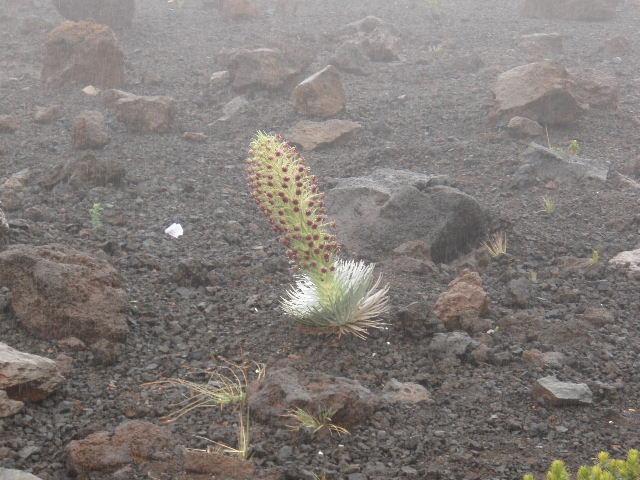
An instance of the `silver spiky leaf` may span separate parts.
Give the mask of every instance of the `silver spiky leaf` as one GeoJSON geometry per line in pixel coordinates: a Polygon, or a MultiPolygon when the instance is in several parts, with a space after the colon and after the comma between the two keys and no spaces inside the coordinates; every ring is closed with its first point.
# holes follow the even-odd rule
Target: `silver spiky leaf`
{"type": "Polygon", "coordinates": [[[338,260],[335,265],[330,288],[325,286],[321,289],[308,274],[303,274],[298,277],[296,283],[286,293],[281,305],[284,311],[303,325],[336,332],[339,336],[345,334],[353,334],[361,338],[365,338],[368,328],[383,328],[386,324],[379,318],[388,311],[388,286],[381,287],[381,277],[373,275],[374,265],[352,260],[346,261],[338,260]]]}

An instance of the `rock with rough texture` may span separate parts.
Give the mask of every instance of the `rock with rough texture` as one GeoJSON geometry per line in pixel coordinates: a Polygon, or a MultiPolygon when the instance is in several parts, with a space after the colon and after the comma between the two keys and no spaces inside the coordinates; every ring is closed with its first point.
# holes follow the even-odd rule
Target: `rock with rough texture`
{"type": "Polygon", "coordinates": [[[377,169],[370,176],[339,179],[334,187],[327,192],[327,208],[329,217],[337,222],[341,241],[350,255],[374,261],[381,261],[396,248],[408,241],[421,240],[429,246],[432,260],[437,263],[448,262],[475,245],[484,234],[486,222],[486,214],[475,199],[457,189],[444,185],[447,177],[421,174],[405,170],[377,169]]]}
{"type": "Polygon", "coordinates": [[[564,362],[564,355],[560,352],[542,352],[536,349],[522,351],[522,360],[526,363],[541,367],[551,366],[554,367],[560,367],[564,362]]]}
{"type": "Polygon", "coordinates": [[[110,140],[109,131],[102,113],[97,111],[84,111],[79,114],[74,123],[72,133],[72,138],[73,148],[81,150],[88,149],[95,149],[104,147],[110,140]]]}
{"type": "Polygon", "coordinates": [[[507,116],[522,116],[546,124],[567,124],[576,121],[582,113],[582,109],[572,94],[571,88],[573,83],[568,72],[563,66],[545,61],[532,63],[513,68],[499,75],[493,89],[495,100],[495,108],[492,115],[495,119],[507,116]]]}
{"type": "Polygon", "coordinates": [[[250,0],[222,0],[222,16],[225,21],[231,21],[246,20],[254,18],[258,16],[258,10],[254,3],[250,0]]]}
{"type": "Polygon", "coordinates": [[[81,440],[74,440],[67,445],[64,450],[69,470],[74,473],[85,473],[93,471],[112,472],[124,465],[131,463],[140,463],[144,461],[163,458],[169,453],[172,446],[171,435],[161,427],[144,421],[128,421],[119,425],[113,433],[105,431],[94,433],[81,440]]]}
{"type": "Polygon", "coordinates": [[[45,107],[38,107],[34,113],[33,118],[35,122],[40,123],[48,123],[59,118],[63,117],[63,112],[61,106],[57,105],[52,105],[45,107]]]}
{"type": "Polygon", "coordinates": [[[512,135],[516,137],[534,137],[544,135],[544,128],[537,122],[525,117],[515,116],[510,119],[507,125],[507,128],[512,135]]]}
{"type": "Polygon", "coordinates": [[[618,94],[619,92],[618,83],[615,77],[593,69],[568,69],[568,72],[574,84],[570,88],[572,94],[579,103],[586,106],[605,109],[616,109],[618,104],[618,94]]]}
{"type": "Polygon", "coordinates": [[[68,83],[76,83],[98,85],[105,87],[117,87],[125,83],[124,54],[117,44],[115,34],[108,26],[98,24],[92,21],[71,22],[67,21],[49,33],[48,39],[45,45],[45,53],[41,79],[43,84],[50,87],[59,87],[68,83]]]}
{"type": "Polygon", "coordinates": [[[521,158],[523,165],[519,168],[524,172],[525,169],[528,175],[534,178],[546,181],[564,182],[579,181],[585,178],[589,178],[599,180],[604,182],[607,178],[609,168],[602,163],[592,160],[580,157],[576,157],[564,152],[544,147],[536,143],[532,142],[527,149],[522,153],[521,158]]]}
{"type": "Polygon", "coordinates": [[[435,333],[427,348],[429,352],[437,357],[453,357],[458,358],[464,356],[472,350],[478,347],[478,343],[473,340],[466,332],[459,331],[449,332],[435,333]]]}
{"type": "Polygon", "coordinates": [[[374,16],[367,16],[367,17],[347,25],[343,30],[347,33],[355,34],[351,39],[356,42],[361,51],[372,61],[385,62],[397,60],[400,42],[400,38],[397,30],[393,26],[374,16]]]}
{"type": "Polygon", "coordinates": [[[53,4],[61,15],[69,20],[77,21],[89,19],[92,19],[99,23],[115,27],[130,26],[135,12],[135,0],[52,0],[53,4]]]}
{"type": "Polygon", "coordinates": [[[359,123],[346,120],[331,119],[323,122],[303,121],[296,123],[284,136],[287,141],[301,146],[303,150],[313,150],[320,146],[328,145],[342,137],[352,133],[362,128],[359,123]]]}
{"type": "Polygon", "coordinates": [[[165,96],[139,96],[130,94],[126,94],[112,103],[113,107],[117,114],[117,119],[125,124],[128,132],[135,133],[165,133],[170,131],[175,111],[175,102],[173,98],[165,96]]]}
{"type": "Polygon", "coordinates": [[[402,334],[413,338],[425,338],[433,335],[434,333],[443,331],[444,327],[441,321],[431,313],[429,306],[424,302],[413,302],[398,311],[397,317],[393,324],[395,328],[402,332],[402,334]]]}
{"type": "Polygon", "coordinates": [[[39,401],[49,396],[63,384],[65,380],[54,361],[43,357],[15,350],[4,343],[0,343],[0,390],[4,390],[12,400],[25,401],[39,401]]]}
{"type": "Polygon", "coordinates": [[[236,457],[220,454],[183,449],[184,464],[184,468],[187,473],[198,474],[206,474],[208,479],[211,476],[227,480],[244,480],[254,478],[255,472],[255,467],[252,462],[236,457]]]}
{"type": "Polygon", "coordinates": [[[104,338],[122,341],[128,333],[127,319],[128,305],[126,292],[122,288],[119,273],[108,263],[71,248],[60,245],[45,245],[41,246],[13,245],[0,253],[0,285],[8,287],[12,293],[12,305],[17,317],[30,332],[40,338],[63,338],[73,335],[88,343],[104,338]]]}
{"type": "Polygon", "coordinates": [[[483,283],[479,273],[464,269],[458,278],[449,283],[447,291],[439,295],[434,308],[434,313],[443,323],[446,328],[451,331],[462,328],[463,315],[468,312],[472,312],[479,317],[486,316],[489,312],[489,298],[483,288],[483,283]]]}
{"type": "Polygon", "coordinates": [[[322,411],[330,409],[335,412],[332,418],[334,423],[347,427],[366,422],[378,407],[378,399],[373,393],[358,382],[347,378],[312,372],[301,372],[287,367],[269,371],[263,379],[251,384],[248,389],[249,402],[252,417],[269,424],[280,426],[289,424],[290,420],[284,416],[293,408],[302,408],[316,416],[322,411]]]}
{"type": "Polygon", "coordinates": [[[91,154],[86,154],[80,158],[73,158],[62,164],[53,167],[49,173],[40,181],[40,185],[49,188],[63,182],[75,188],[84,188],[87,186],[106,186],[110,184],[118,186],[123,183],[126,173],[125,167],[116,160],[108,158],[97,158],[91,154]]]}
{"type": "Polygon", "coordinates": [[[626,251],[619,253],[608,261],[611,263],[621,265],[628,265],[629,272],[640,273],[640,248],[635,250],[626,251]]]}
{"type": "Polygon", "coordinates": [[[371,66],[369,58],[364,53],[360,45],[356,40],[350,39],[338,46],[331,59],[331,63],[333,64],[341,70],[348,73],[359,75],[369,75],[371,72],[371,66]]]}
{"type": "Polygon", "coordinates": [[[615,17],[616,11],[617,0],[525,0],[522,11],[523,15],[534,18],[573,20],[594,21],[610,20],[615,17]]]}
{"type": "Polygon", "coordinates": [[[14,133],[18,128],[18,124],[16,120],[12,116],[8,115],[0,115],[0,133],[14,133]]]}
{"type": "Polygon", "coordinates": [[[273,89],[280,87],[291,77],[297,73],[296,69],[290,66],[280,50],[267,48],[259,48],[255,49],[241,49],[232,51],[227,57],[227,61],[228,69],[231,74],[233,88],[238,89],[245,89],[249,87],[259,87],[273,89]]]}
{"type": "MultiPolygon", "coordinates": [[[[18,413],[23,410],[24,406],[23,402],[18,400],[14,400],[8,397],[8,395],[5,390],[0,390],[0,419],[9,417],[14,415],[18,413]]],[[[2,473],[0,468],[0,480],[2,480],[2,473]]]]}
{"type": "Polygon", "coordinates": [[[346,97],[338,71],[334,66],[330,65],[307,78],[295,87],[292,96],[292,100],[296,111],[303,115],[322,117],[324,118],[332,116],[343,111],[346,105],[346,97]]]}
{"type": "Polygon", "coordinates": [[[382,396],[382,400],[389,403],[403,403],[414,404],[423,402],[434,403],[426,388],[419,384],[410,382],[400,382],[393,377],[385,386],[382,396]]]}
{"type": "Polygon", "coordinates": [[[526,56],[529,61],[535,61],[553,58],[563,54],[563,38],[561,34],[557,33],[534,33],[520,36],[517,42],[518,47],[526,56]]]}
{"type": "Polygon", "coordinates": [[[533,284],[527,277],[519,277],[509,281],[507,285],[507,295],[512,305],[519,307],[524,308],[528,305],[532,296],[533,284]]]}
{"type": "Polygon", "coordinates": [[[593,403],[592,392],[586,384],[582,383],[561,382],[554,376],[548,376],[538,379],[534,384],[532,393],[533,397],[536,401],[545,405],[558,406],[588,404],[593,403]]]}

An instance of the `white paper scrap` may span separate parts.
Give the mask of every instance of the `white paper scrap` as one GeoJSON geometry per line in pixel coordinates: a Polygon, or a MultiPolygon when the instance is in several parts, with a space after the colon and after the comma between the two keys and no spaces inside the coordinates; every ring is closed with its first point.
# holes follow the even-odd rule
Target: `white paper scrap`
{"type": "Polygon", "coordinates": [[[181,225],[177,223],[173,223],[168,227],[163,232],[175,238],[177,238],[182,235],[183,235],[183,229],[181,225]]]}

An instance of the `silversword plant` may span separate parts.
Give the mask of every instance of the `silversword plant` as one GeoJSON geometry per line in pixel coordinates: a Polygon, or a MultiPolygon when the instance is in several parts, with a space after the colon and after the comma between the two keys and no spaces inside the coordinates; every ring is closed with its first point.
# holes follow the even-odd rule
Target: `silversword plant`
{"type": "Polygon", "coordinates": [[[324,196],[319,187],[318,181],[295,148],[278,137],[259,132],[251,144],[248,162],[249,185],[254,199],[280,237],[281,242],[288,248],[287,254],[298,274],[296,284],[289,289],[282,301],[283,310],[301,324],[338,335],[353,334],[361,338],[365,336],[368,328],[382,328],[384,324],[379,317],[388,311],[388,286],[381,287],[381,278],[374,275],[374,265],[352,260],[342,260],[337,257],[340,246],[335,235],[330,232],[335,226],[326,215],[324,196]]]}
{"type": "Polygon", "coordinates": [[[102,215],[104,210],[101,203],[94,203],[92,207],[89,212],[91,220],[92,226],[97,229],[103,226],[102,215]]]}

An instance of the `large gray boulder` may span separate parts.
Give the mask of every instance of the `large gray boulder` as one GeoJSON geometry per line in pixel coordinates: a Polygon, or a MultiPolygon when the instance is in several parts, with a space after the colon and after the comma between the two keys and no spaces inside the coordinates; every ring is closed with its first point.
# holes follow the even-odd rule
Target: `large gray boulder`
{"type": "Polygon", "coordinates": [[[447,177],[421,174],[405,170],[377,169],[369,177],[356,177],[340,179],[327,195],[327,208],[329,217],[337,222],[339,239],[349,254],[374,261],[379,261],[387,257],[394,249],[408,241],[423,241],[429,245],[432,260],[437,263],[447,262],[473,247],[485,233],[486,216],[482,208],[474,198],[455,188],[445,185],[447,177]]]}

